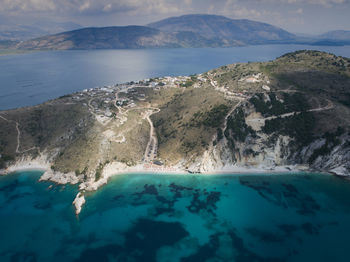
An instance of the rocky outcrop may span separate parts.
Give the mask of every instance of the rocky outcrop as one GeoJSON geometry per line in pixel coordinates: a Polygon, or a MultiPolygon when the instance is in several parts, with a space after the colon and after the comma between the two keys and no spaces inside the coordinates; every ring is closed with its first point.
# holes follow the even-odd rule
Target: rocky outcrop
{"type": "MultiPolygon", "coordinates": [[[[242,142],[229,136],[225,136],[214,145],[212,145],[204,152],[203,156],[199,157],[194,163],[190,164],[189,171],[194,172],[208,173],[217,172],[241,172],[278,171],[303,170],[334,173],[341,176],[350,176],[350,138],[348,133],[339,131],[333,134],[327,134],[320,138],[315,138],[311,143],[304,145],[298,145],[297,139],[292,137],[275,132],[271,134],[266,134],[259,128],[255,128],[254,132],[247,135],[242,142]]],[[[251,114],[257,114],[250,106],[244,105],[243,108],[246,116],[251,114]]],[[[246,117],[245,122],[249,124],[248,118],[246,117]]],[[[214,141],[218,138],[214,137],[214,141]]]]}

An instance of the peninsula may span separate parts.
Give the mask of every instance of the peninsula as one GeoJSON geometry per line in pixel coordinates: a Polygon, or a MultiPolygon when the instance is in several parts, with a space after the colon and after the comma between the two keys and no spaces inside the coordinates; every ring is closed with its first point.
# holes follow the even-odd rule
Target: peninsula
{"type": "Polygon", "coordinates": [[[41,169],[45,172],[40,179],[61,183],[79,184],[80,191],[74,202],[78,214],[85,201],[84,192],[94,190],[108,182],[109,177],[116,174],[129,172],[190,173],[261,172],[300,170],[329,172],[344,176],[350,176],[350,59],[316,51],[299,51],[286,54],[271,62],[233,64],[221,67],[199,75],[157,78],[85,90],[58,98],[36,106],[0,112],[0,173],[4,175],[21,169],[41,169]]]}

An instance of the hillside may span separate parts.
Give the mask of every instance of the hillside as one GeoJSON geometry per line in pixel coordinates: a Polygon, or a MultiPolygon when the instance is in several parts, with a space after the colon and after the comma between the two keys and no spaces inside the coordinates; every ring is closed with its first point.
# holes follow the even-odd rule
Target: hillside
{"type": "Polygon", "coordinates": [[[23,42],[17,48],[24,49],[56,49],[60,50],[69,49],[120,49],[129,48],[152,47],[172,46],[175,38],[168,34],[164,34],[158,30],[140,26],[128,26],[126,27],[116,27],[94,28],[86,28],[77,30],[39,38],[23,42]]]}
{"type": "Polygon", "coordinates": [[[263,23],[256,22],[248,20],[234,20],[220,16],[208,15],[188,15],[186,16],[169,18],[146,26],[130,26],[116,27],[86,28],[33,39],[22,42],[15,47],[19,49],[40,49],[49,50],[53,49],[57,50],[76,49],[125,49],[179,47],[222,47],[237,46],[253,44],[282,43],[292,41],[295,36],[279,28],[263,23]]]}
{"type": "Polygon", "coordinates": [[[282,29],[265,23],[257,22],[245,19],[237,20],[226,18],[228,17],[213,15],[199,15],[186,15],[178,17],[172,17],[154,23],[148,24],[148,26],[154,28],[167,32],[182,32],[182,31],[195,33],[200,35],[209,39],[219,39],[228,43],[235,41],[245,44],[262,44],[279,42],[280,43],[293,40],[296,36],[282,29]]]}
{"type": "Polygon", "coordinates": [[[177,32],[173,33],[163,32],[149,27],[139,26],[126,26],[122,27],[86,28],[30,40],[19,43],[15,48],[20,49],[57,50],[78,49],[128,49],[151,48],[202,47],[213,47],[222,45],[221,41],[214,41],[210,39],[207,39],[197,34],[188,32],[177,32]]]}
{"type": "Polygon", "coordinates": [[[316,51],[300,51],[287,54],[271,62],[235,64],[224,66],[205,73],[188,77],[169,77],[143,80],[138,82],[88,90],[59,98],[37,106],[0,112],[0,170],[5,174],[21,168],[38,166],[46,170],[43,179],[64,183],[79,183],[82,191],[96,189],[107,181],[110,175],[122,172],[202,172],[206,173],[221,172],[252,172],[268,170],[314,170],[350,176],[350,168],[350,59],[316,51]]]}
{"type": "Polygon", "coordinates": [[[326,33],[319,36],[319,38],[326,39],[341,40],[345,40],[350,41],[350,31],[342,30],[335,30],[326,33]]]}
{"type": "Polygon", "coordinates": [[[350,45],[350,31],[340,30],[333,30],[335,31],[331,31],[318,36],[315,38],[310,40],[310,42],[314,45],[350,45]]]}

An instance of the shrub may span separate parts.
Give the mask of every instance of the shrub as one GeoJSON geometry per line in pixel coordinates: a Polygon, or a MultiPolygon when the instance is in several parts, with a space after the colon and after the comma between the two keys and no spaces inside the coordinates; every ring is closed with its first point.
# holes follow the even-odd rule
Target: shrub
{"type": "Polygon", "coordinates": [[[205,113],[204,118],[202,122],[202,124],[206,126],[216,128],[214,127],[219,127],[223,122],[227,114],[229,109],[227,105],[221,104],[222,105],[218,105],[211,109],[209,112],[205,113]]]}
{"type": "Polygon", "coordinates": [[[230,140],[231,136],[236,140],[243,142],[244,142],[246,138],[249,134],[254,135],[255,135],[255,131],[245,123],[245,116],[243,110],[239,108],[236,113],[232,116],[229,117],[227,123],[227,127],[225,131],[225,137],[230,140]]]}
{"type": "Polygon", "coordinates": [[[299,114],[295,114],[292,116],[284,118],[278,118],[266,121],[265,125],[262,129],[265,133],[270,134],[277,132],[283,135],[289,136],[293,138],[301,145],[305,145],[313,140],[313,136],[312,131],[314,124],[315,120],[312,114],[308,112],[303,112],[299,114]]]}

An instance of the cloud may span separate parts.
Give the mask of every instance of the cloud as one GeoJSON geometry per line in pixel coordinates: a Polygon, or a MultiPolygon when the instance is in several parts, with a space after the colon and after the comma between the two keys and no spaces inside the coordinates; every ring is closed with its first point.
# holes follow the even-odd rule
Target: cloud
{"type": "MultiPolygon", "coordinates": [[[[218,12],[223,15],[232,16],[236,17],[237,18],[247,18],[245,17],[256,18],[254,19],[261,17],[261,11],[251,8],[245,7],[240,4],[238,0],[226,0],[224,4],[223,3],[222,8],[215,10],[218,12]]],[[[211,5],[211,10],[213,10],[215,6],[211,5]]]]}
{"type": "Polygon", "coordinates": [[[139,13],[167,14],[181,11],[183,7],[187,7],[192,5],[192,0],[182,0],[178,1],[174,0],[97,0],[99,1],[91,0],[0,0],[0,12],[10,12],[14,13],[27,12],[46,12],[71,13],[90,14],[107,13],[130,12],[134,14],[139,13]]]}
{"type": "Polygon", "coordinates": [[[300,8],[296,10],[296,13],[299,14],[303,14],[303,12],[304,12],[302,8],[300,8]]]}
{"type": "MultiPolygon", "coordinates": [[[[321,5],[325,7],[331,7],[337,5],[345,4],[349,4],[350,2],[350,0],[253,0],[256,2],[265,3],[263,2],[270,3],[274,3],[278,4],[282,3],[291,4],[299,4],[308,5],[306,4],[313,5],[321,5]]],[[[252,2],[251,0],[249,1],[252,2]]]]}
{"type": "Polygon", "coordinates": [[[184,12],[194,11],[199,12],[202,10],[215,11],[219,10],[220,14],[231,14],[240,17],[247,16],[260,17],[262,12],[259,7],[254,7],[255,4],[262,4],[279,5],[283,4],[288,5],[313,5],[320,5],[326,7],[331,7],[337,5],[349,4],[350,0],[0,0],[0,12],[4,14],[9,13],[20,14],[54,12],[57,14],[63,14],[94,15],[110,13],[119,13],[135,15],[141,14],[155,15],[159,14],[168,15],[184,12]]]}
{"type": "Polygon", "coordinates": [[[0,0],[0,11],[11,11],[9,12],[18,11],[52,11],[56,9],[56,5],[54,1],[50,0],[0,0]]]}

